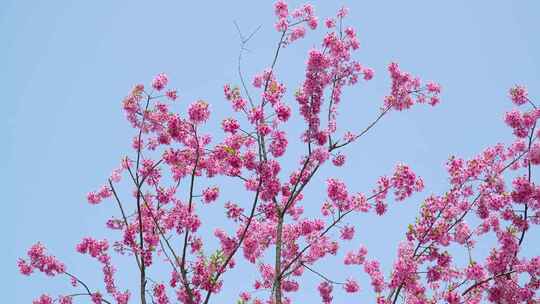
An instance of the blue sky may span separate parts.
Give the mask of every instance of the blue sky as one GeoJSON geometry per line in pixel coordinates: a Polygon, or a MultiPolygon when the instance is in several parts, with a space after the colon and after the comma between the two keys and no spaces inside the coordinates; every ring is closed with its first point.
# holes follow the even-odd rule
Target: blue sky
{"type": "MultiPolygon", "coordinates": [[[[0,3],[0,86],[3,95],[0,116],[0,136],[4,147],[0,150],[3,217],[0,232],[4,244],[0,253],[1,285],[6,303],[29,303],[42,292],[56,294],[70,287],[62,280],[45,278],[38,274],[33,280],[17,275],[16,260],[37,240],[43,241],[54,254],[93,285],[103,290],[98,264],[74,252],[74,246],[80,238],[90,234],[100,237],[109,236],[103,225],[108,215],[117,213],[112,204],[89,206],[85,201],[85,194],[101,184],[128,148],[133,132],[123,117],[120,101],[134,83],[148,83],[156,73],[165,72],[181,97],[177,110],[182,111],[189,102],[201,98],[210,102],[217,119],[230,114],[222,94],[222,84],[237,83],[236,66],[239,45],[234,19],[245,32],[263,25],[249,45],[251,52],[244,57],[245,73],[251,75],[267,67],[279,36],[273,29],[272,1],[39,1],[5,0],[0,3]]],[[[360,216],[350,221],[359,224],[358,235],[350,247],[366,244],[371,250],[369,255],[379,258],[387,271],[395,257],[397,245],[407,224],[413,221],[423,196],[444,191],[447,186],[444,163],[450,154],[468,157],[497,142],[509,142],[512,132],[502,124],[502,114],[513,107],[506,97],[508,88],[516,83],[527,85],[533,98],[540,96],[540,29],[538,18],[540,3],[536,1],[457,1],[312,1],[320,17],[332,16],[342,4],[350,8],[348,23],[356,28],[362,46],[356,56],[363,64],[375,68],[375,80],[347,90],[344,97],[342,122],[348,129],[360,130],[375,116],[389,87],[386,65],[391,61],[398,61],[402,68],[427,80],[437,80],[443,87],[442,103],[437,108],[419,107],[404,113],[391,113],[371,134],[347,149],[348,165],[338,170],[324,170],[309,190],[305,205],[316,211],[323,199],[324,191],[321,185],[327,177],[338,176],[346,180],[354,191],[369,190],[379,175],[389,173],[397,162],[407,163],[426,181],[425,192],[405,203],[393,205],[387,217],[360,216]]],[[[322,30],[282,52],[276,73],[288,86],[289,98],[302,79],[307,50],[319,43],[322,30]]],[[[348,275],[359,275],[365,290],[369,289],[365,275],[354,269],[337,271],[340,259],[328,259],[328,274],[341,281],[348,275]]],[[[251,266],[240,265],[225,278],[250,285],[253,274],[251,266]]],[[[307,273],[306,288],[293,297],[318,302],[314,287],[318,280],[307,273]]],[[[239,291],[236,284],[226,284],[217,302],[230,304],[239,291]]],[[[207,215],[208,226],[225,224],[220,213],[207,215]]],[[[126,289],[132,282],[128,271],[120,277],[120,286],[126,289]]],[[[223,193],[222,199],[246,200],[233,193],[223,193]]],[[[356,295],[359,300],[371,299],[371,292],[356,295]]],[[[344,303],[342,292],[336,292],[337,303],[344,303]]],[[[293,130],[301,121],[297,119],[288,124],[293,130]]],[[[218,127],[217,123],[207,127],[210,133],[218,127]]],[[[128,261],[119,261],[120,265],[129,267],[128,261]]],[[[291,7],[304,2],[291,1],[291,7]]]]}

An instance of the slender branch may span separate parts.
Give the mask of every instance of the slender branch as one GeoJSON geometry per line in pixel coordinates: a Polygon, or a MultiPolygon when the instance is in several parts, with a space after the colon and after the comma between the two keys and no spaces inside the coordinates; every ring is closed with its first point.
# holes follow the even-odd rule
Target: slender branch
{"type": "Polygon", "coordinates": [[[342,282],[337,282],[330,279],[325,276],[319,272],[311,268],[304,263],[302,261],[301,265],[310,271],[323,279],[328,282],[332,284],[342,285],[346,284],[342,282]]]}
{"type": "MultiPolygon", "coordinates": [[[[122,205],[111,179],[108,179],[109,184],[114,196],[118,206],[121,212],[124,224],[125,224],[126,230],[129,225],[122,205]]],[[[139,269],[141,272],[141,262],[140,262],[138,253],[135,250],[134,255],[139,269]]]]}
{"type": "MultiPolygon", "coordinates": [[[[137,209],[139,228],[140,255],[141,260],[140,275],[140,292],[141,304],[146,304],[145,288],[146,282],[146,266],[144,260],[144,247],[143,228],[141,210],[140,206],[141,200],[141,196],[139,191],[137,191],[137,195],[136,199],[137,203],[137,209]]],[[[146,113],[148,109],[150,101],[150,95],[148,95],[144,112],[139,130],[138,139],[135,177],[138,190],[139,190],[142,185],[139,182],[139,169],[141,154],[141,145],[142,147],[141,139],[145,121],[146,117],[146,113]]]]}
{"type": "MultiPolygon", "coordinates": [[[[262,184],[262,178],[259,178],[259,183],[252,206],[250,213],[245,226],[239,239],[238,242],[232,251],[226,259],[220,268],[217,272],[213,280],[217,282],[217,281],[224,272],[224,271],[234,256],[241,246],[244,240],[253,218],[255,217],[255,213],[257,205],[262,184]]],[[[204,304],[207,304],[213,291],[209,290],[206,295],[204,302],[204,304]]]]}
{"type": "Polygon", "coordinates": [[[252,108],[254,107],[254,103],[252,98],[250,94],[244,79],[242,71],[241,64],[243,56],[243,52],[247,50],[245,47],[246,45],[253,36],[260,30],[261,26],[258,26],[246,39],[243,35],[241,31],[237,22],[235,20],[234,24],[237,30],[240,37],[241,42],[240,51],[238,57],[238,63],[237,67],[238,75],[240,79],[242,86],[243,87],[249,102],[252,108]]]}
{"type": "MultiPolygon", "coordinates": [[[[87,284],[86,284],[76,276],[66,271],[63,271],[63,273],[70,277],[79,283],[84,287],[87,292],[86,294],[74,294],[73,296],[81,295],[85,295],[92,296],[93,294],[89,288],[87,284]]],[[[108,304],[110,304],[112,303],[104,299],[102,299],[102,301],[108,304]]]]}
{"type": "MultiPolygon", "coordinates": [[[[189,230],[186,226],[185,231],[184,240],[182,252],[182,257],[180,261],[180,268],[184,282],[183,283],[187,293],[191,301],[194,302],[194,296],[189,284],[187,276],[187,271],[185,261],[186,263],[186,256],[189,237],[189,230]]],[[[192,126],[196,143],[196,154],[195,163],[192,170],[190,183],[189,198],[188,209],[188,213],[191,213],[194,194],[194,189],[195,177],[200,155],[199,152],[199,143],[197,134],[195,126],[192,126]]]]}
{"type": "Polygon", "coordinates": [[[474,289],[490,281],[503,276],[507,276],[513,273],[515,273],[515,271],[508,271],[510,272],[501,273],[497,275],[491,277],[476,283],[471,286],[465,290],[462,294],[463,297],[465,295],[474,289]]]}
{"type": "MultiPolygon", "coordinates": [[[[288,262],[279,275],[284,277],[287,275],[284,275],[287,270],[313,245],[313,241],[303,248],[300,252],[295,255],[295,257],[288,262]]],[[[334,227],[346,216],[350,213],[354,211],[354,208],[343,213],[339,214],[338,218],[333,221],[318,237],[320,238],[327,234],[330,230],[334,227]]],[[[369,201],[374,198],[384,192],[388,190],[388,188],[385,188],[385,189],[378,192],[372,195],[365,200],[369,201]]]]}
{"type": "Polygon", "coordinates": [[[365,134],[377,124],[379,120],[383,118],[392,107],[388,106],[381,112],[375,120],[371,123],[361,132],[357,135],[353,137],[353,139],[342,144],[336,145],[333,146],[332,150],[345,146],[356,140],[365,134]]]}

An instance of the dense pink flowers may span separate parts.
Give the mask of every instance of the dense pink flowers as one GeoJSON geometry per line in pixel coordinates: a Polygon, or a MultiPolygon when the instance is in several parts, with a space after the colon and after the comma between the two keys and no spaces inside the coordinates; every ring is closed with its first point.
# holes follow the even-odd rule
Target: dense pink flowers
{"type": "Polygon", "coordinates": [[[344,262],[345,265],[359,265],[363,264],[366,258],[367,252],[367,248],[363,246],[356,252],[352,251],[347,252],[344,262]]]}
{"type": "Polygon", "coordinates": [[[55,276],[61,274],[65,271],[65,267],[63,263],[59,261],[53,256],[47,254],[46,249],[41,243],[36,243],[27,251],[28,260],[24,259],[19,259],[18,264],[19,270],[22,274],[26,275],[30,275],[34,269],[38,270],[49,276],[55,276]]]}
{"type": "Polygon", "coordinates": [[[417,177],[413,171],[407,166],[400,163],[396,168],[395,172],[391,179],[391,186],[395,189],[394,193],[397,201],[401,201],[410,196],[415,192],[422,191],[424,187],[423,180],[417,177]]]}
{"type": "Polygon", "coordinates": [[[382,274],[380,269],[380,265],[378,261],[373,260],[371,261],[366,261],[364,264],[364,271],[370,276],[371,280],[371,284],[375,292],[379,293],[382,292],[385,286],[384,278],[382,274]]]}
{"type": "Polygon", "coordinates": [[[53,304],[53,300],[50,296],[43,294],[45,295],[41,295],[40,298],[37,299],[32,302],[34,304],[53,304]]]}
{"type": "Polygon", "coordinates": [[[117,291],[115,282],[114,277],[116,270],[114,266],[112,266],[110,257],[107,252],[109,245],[107,240],[97,240],[88,237],[83,239],[76,247],[77,251],[82,254],[88,254],[92,257],[97,259],[103,266],[102,270],[104,277],[104,281],[107,292],[112,295],[116,298],[119,304],[127,303],[130,295],[128,291],[123,293],[117,291]]]}
{"type": "Polygon", "coordinates": [[[346,158],[345,155],[341,154],[339,154],[332,159],[332,163],[336,166],[340,167],[344,165],[345,163],[346,158]]]}
{"type": "Polygon", "coordinates": [[[203,192],[203,199],[205,203],[209,203],[215,201],[217,198],[219,194],[219,188],[217,187],[212,187],[205,189],[203,192]]]}
{"type": "Polygon", "coordinates": [[[391,95],[388,95],[385,99],[385,108],[393,108],[400,111],[410,108],[414,103],[428,103],[433,106],[439,103],[440,85],[430,82],[423,88],[420,78],[414,77],[408,73],[401,71],[397,63],[391,63],[388,68],[392,80],[391,95]]]}
{"type": "Polygon", "coordinates": [[[349,240],[353,239],[355,231],[354,226],[344,226],[341,230],[341,235],[340,237],[344,240],[349,240]]]}
{"type": "Polygon", "coordinates": [[[285,132],[281,131],[275,131],[272,135],[272,139],[269,150],[275,158],[282,156],[285,153],[288,143],[285,132]]]}
{"type": "Polygon", "coordinates": [[[332,285],[326,281],[319,284],[318,289],[320,295],[323,303],[327,304],[331,303],[333,298],[331,294],[333,289],[332,285]]]}
{"type": "Polygon", "coordinates": [[[348,197],[348,193],[347,188],[344,182],[337,179],[328,179],[327,184],[327,191],[328,197],[332,200],[337,202],[341,202],[346,201],[348,197]]]}
{"type": "Polygon", "coordinates": [[[177,91],[175,90],[168,90],[165,94],[167,98],[173,101],[174,101],[178,98],[177,93],[177,91]]]}
{"type": "Polygon", "coordinates": [[[513,110],[505,114],[505,120],[506,124],[512,128],[514,135],[518,137],[523,138],[527,137],[534,126],[536,121],[540,118],[540,109],[534,109],[530,111],[526,112],[522,112],[516,109],[513,110]]]}
{"type": "Polygon", "coordinates": [[[537,143],[533,145],[530,150],[529,153],[528,157],[529,157],[531,163],[535,165],[540,165],[540,143],[537,143]]]}
{"type": "Polygon", "coordinates": [[[351,279],[347,279],[343,287],[347,293],[355,293],[359,291],[360,289],[360,288],[358,284],[355,280],[351,279]]]}
{"type": "Polygon", "coordinates": [[[72,304],[73,302],[72,297],[70,296],[62,296],[58,299],[58,303],[61,304],[72,304]]]}
{"type": "Polygon", "coordinates": [[[204,122],[208,119],[210,115],[209,106],[205,101],[200,100],[196,102],[191,104],[188,110],[190,120],[195,123],[200,123],[204,122]]]}
{"type": "Polygon", "coordinates": [[[528,102],[528,93],[525,87],[524,86],[516,85],[509,90],[509,94],[510,98],[514,104],[518,105],[522,105],[528,102]]]}
{"type": "Polygon", "coordinates": [[[153,295],[156,300],[156,303],[159,304],[169,304],[169,300],[167,295],[165,287],[166,288],[164,284],[156,284],[153,288],[153,295]]]}
{"type": "Polygon", "coordinates": [[[222,129],[226,132],[233,134],[235,134],[238,130],[240,127],[240,125],[236,119],[232,118],[229,118],[222,121],[222,129]]]}
{"type": "MultiPolygon", "coordinates": [[[[378,119],[361,125],[351,124],[358,132],[342,130],[339,114],[349,101],[344,94],[346,88],[363,84],[374,77],[374,70],[353,59],[360,46],[359,31],[347,25],[348,8],[342,7],[333,17],[325,19],[322,40],[308,51],[305,70],[297,88],[288,86],[275,65],[282,52],[317,28],[319,20],[312,5],[307,4],[294,8],[281,0],[274,3],[278,44],[271,64],[239,86],[225,85],[222,90],[234,117],[214,117],[231,113],[214,113],[216,101],[196,101],[176,111],[177,90],[168,88],[168,76],[159,73],[148,86],[136,84],[121,103],[134,134],[127,142],[131,149],[101,187],[87,194],[87,201],[94,206],[108,198],[112,203],[102,208],[117,207],[117,211],[106,219],[106,226],[116,239],[83,238],[74,249],[98,262],[103,279],[99,286],[91,286],[70,272],[39,243],[32,246],[24,259],[18,261],[19,272],[27,276],[37,270],[50,276],[65,275],[75,290],[71,295],[97,303],[158,303],[206,304],[221,301],[211,297],[227,286],[240,288],[238,304],[291,304],[294,292],[303,294],[307,273],[322,279],[316,290],[324,303],[331,303],[338,294],[374,292],[377,304],[397,303],[402,297],[408,303],[536,303],[540,286],[540,257],[524,252],[531,229],[540,223],[540,187],[532,174],[540,163],[540,145],[537,125],[540,113],[523,86],[515,86],[510,91],[510,98],[521,109],[509,111],[503,119],[515,135],[512,143],[495,145],[468,159],[451,157],[446,164],[449,187],[439,195],[428,193],[418,200],[420,211],[403,236],[392,264],[387,267],[368,255],[367,247],[355,245],[355,233],[380,233],[385,227],[366,227],[353,215],[371,216],[376,221],[382,216],[401,216],[392,202],[401,202],[424,190],[424,181],[407,165],[399,163],[391,173],[376,178],[360,192],[356,176],[350,181],[338,174],[348,158],[345,147],[363,136],[386,115],[406,110],[419,103],[438,104],[442,87],[434,82],[424,82],[401,69],[396,62],[389,65],[391,84],[378,119]],[[131,261],[138,285],[120,292],[115,276],[122,268],[113,263],[112,253],[131,261]],[[225,274],[235,268],[240,258],[255,272],[255,281],[248,281],[249,276],[231,285],[225,274]],[[327,257],[335,257],[349,269],[352,276],[331,278],[324,273],[327,257]],[[318,187],[326,191],[323,198],[306,195],[318,187]],[[367,275],[371,284],[361,291],[358,280],[367,275]],[[484,254],[476,254],[476,245],[490,243],[484,254]],[[222,228],[213,216],[229,219],[222,228]],[[289,121],[301,121],[299,126],[287,126],[289,121]],[[353,250],[342,248],[347,244],[354,244],[353,250]]],[[[72,296],[51,297],[45,294],[33,302],[39,304],[71,304],[72,296]]]]}
{"type": "Polygon", "coordinates": [[[225,85],[224,88],[224,92],[226,99],[230,101],[232,104],[233,109],[236,111],[245,110],[246,102],[240,95],[240,91],[238,87],[231,88],[229,85],[225,85]]]}
{"type": "Polygon", "coordinates": [[[275,2],[274,6],[274,10],[277,20],[275,24],[275,28],[278,32],[282,32],[287,35],[287,36],[283,43],[289,43],[304,37],[306,30],[302,24],[306,24],[310,29],[315,30],[318,25],[318,18],[315,16],[313,6],[310,4],[306,4],[290,12],[288,5],[285,1],[280,0],[275,2]]]}
{"type": "Polygon", "coordinates": [[[162,73],[160,73],[153,79],[152,83],[152,87],[157,90],[159,91],[163,89],[167,86],[168,82],[168,78],[166,74],[162,73]]]}

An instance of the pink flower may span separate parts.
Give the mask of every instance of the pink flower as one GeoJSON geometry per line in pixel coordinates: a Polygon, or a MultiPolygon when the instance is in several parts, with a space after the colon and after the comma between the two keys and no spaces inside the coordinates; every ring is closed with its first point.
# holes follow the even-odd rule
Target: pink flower
{"type": "MultiPolygon", "coordinates": [[[[130,296],[130,292],[128,291],[124,292],[118,292],[114,293],[114,297],[117,303],[118,304],[128,304],[130,296]]],[[[159,302],[158,302],[158,304],[163,304],[159,302]]]]}
{"type": "Polygon", "coordinates": [[[401,71],[397,63],[391,63],[388,68],[392,81],[391,94],[385,97],[385,107],[391,107],[399,111],[409,109],[414,103],[423,103],[427,102],[433,106],[439,102],[440,86],[437,84],[431,82],[427,84],[425,88],[422,87],[420,78],[414,77],[408,73],[401,71]]]}
{"type": "Polygon", "coordinates": [[[164,284],[155,284],[153,290],[153,295],[155,299],[157,304],[168,304],[169,302],[168,296],[167,296],[164,284]]]}
{"type": "Polygon", "coordinates": [[[234,221],[238,221],[243,213],[244,209],[240,207],[236,204],[231,202],[227,202],[225,205],[225,207],[227,210],[227,217],[234,220],[234,221]]]}
{"type": "Polygon", "coordinates": [[[109,188],[110,187],[105,185],[101,187],[98,193],[99,196],[103,199],[105,199],[111,196],[112,194],[112,190],[109,188]]]}
{"type": "Polygon", "coordinates": [[[287,121],[289,118],[291,114],[291,109],[289,106],[279,103],[278,102],[275,106],[275,110],[279,120],[283,122],[287,121]]]}
{"type": "Polygon", "coordinates": [[[344,240],[352,240],[354,236],[355,231],[354,226],[343,226],[345,227],[341,228],[341,238],[344,240]]]}
{"type": "Polygon", "coordinates": [[[332,18],[327,18],[325,21],[325,26],[330,29],[331,28],[335,27],[336,24],[334,19],[332,18]]]}
{"type": "Polygon", "coordinates": [[[32,303],[35,304],[53,304],[53,299],[49,296],[45,294],[42,294],[39,299],[34,300],[32,303]]]}
{"type": "MultiPolygon", "coordinates": [[[[285,123],[294,114],[285,94],[287,86],[276,78],[275,63],[252,78],[257,95],[243,97],[239,87],[223,86],[223,93],[237,116],[221,121],[224,134],[205,133],[198,125],[210,120],[210,104],[200,100],[187,106],[187,115],[177,111],[164,99],[175,100],[178,92],[168,89],[167,75],[159,74],[151,82],[151,94],[142,84],[135,85],[122,101],[123,110],[134,132],[131,143],[134,160],[124,157],[120,168],[114,170],[104,186],[87,194],[88,203],[95,204],[118,193],[123,203],[109,205],[121,209],[106,219],[106,226],[120,233],[115,240],[84,238],[76,245],[76,251],[98,261],[108,301],[97,291],[104,288],[96,285],[86,294],[93,303],[127,304],[131,296],[130,290],[119,291],[115,279],[117,268],[109,252],[131,256],[151,274],[163,268],[149,269],[154,263],[172,263],[172,271],[168,284],[153,281],[148,277],[146,293],[157,304],[169,304],[172,294],[179,303],[203,303],[207,295],[215,294],[217,301],[226,273],[242,258],[256,266],[259,274],[253,285],[258,292],[270,293],[280,284],[284,304],[291,304],[289,293],[299,291],[308,265],[324,263],[329,255],[337,255],[342,243],[353,239],[357,230],[367,228],[348,214],[355,212],[386,214],[390,207],[389,200],[402,201],[425,188],[423,181],[408,165],[398,164],[391,175],[380,177],[368,196],[362,193],[350,194],[344,181],[333,177],[326,181],[327,199],[317,202],[316,193],[325,170],[344,165],[346,161],[341,148],[357,140],[365,132],[353,134],[338,125],[342,105],[349,100],[343,96],[344,88],[373,78],[374,71],[355,60],[354,52],[360,47],[357,30],[344,24],[348,9],[342,7],[335,17],[324,21],[327,28],[321,42],[309,51],[301,82],[294,95],[302,125],[286,129],[285,123]],[[202,226],[203,214],[218,206],[198,207],[217,200],[223,188],[201,186],[213,184],[212,179],[229,188],[240,203],[226,202],[222,211],[231,220],[226,227],[209,222],[202,226]],[[185,183],[195,179],[201,202],[184,198],[185,183]],[[198,232],[201,227],[212,228],[219,244],[217,248],[203,240],[208,231],[198,232]],[[113,189],[109,183],[119,183],[124,170],[130,172],[126,184],[113,189]],[[276,255],[281,257],[281,271],[273,264],[276,255]],[[288,149],[295,155],[300,159],[283,158],[288,149]],[[311,218],[320,205],[322,214],[311,218]],[[239,122],[248,124],[242,130],[239,122]]],[[[446,164],[450,186],[439,195],[430,195],[421,202],[419,215],[407,228],[393,264],[385,267],[387,282],[378,261],[367,259],[367,248],[362,246],[344,252],[343,263],[353,268],[362,268],[369,277],[378,304],[389,304],[398,299],[417,304],[445,302],[455,304],[463,302],[534,303],[540,284],[540,256],[531,256],[524,246],[529,246],[529,236],[540,223],[540,188],[530,165],[540,165],[540,131],[536,129],[540,112],[529,98],[526,88],[516,85],[508,92],[514,104],[531,103],[532,109],[507,112],[504,121],[514,131],[513,143],[494,145],[468,160],[452,157],[446,164]],[[487,240],[494,243],[489,252],[470,254],[479,261],[466,264],[452,253],[473,250],[473,245],[487,240]]],[[[441,85],[424,81],[400,69],[396,62],[388,66],[392,85],[381,110],[405,110],[422,103],[436,105],[440,102],[441,85]]],[[[313,6],[308,3],[290,11],[286,1],[276,0],[274,7],[277,30],[283,33],[280,48],[306,36],[307,30],[319,26],[313,6]]],[[[37,242],[17,264],[20,273],[27,276],[39,271],[49,276],[64,275],[78,289],[87,286],[68,274],[64,265],[37,242]]],[[[324,303],[332,303],[334,282],[326,279],[316,287],[324,303]]],[[[42,295],[34,304],[72,304],[72,297],[42,295]]],[[[360,292],[359,282],[351,277],[341,284],[346,293],[360,292]]],[[[269,304],[245,292],[241,292],[238,303],[269,304]]]]}
{"type": "Polygon", "coordinates": [[[288,141],[286,137],[286,133],[282,131],[275,131],[272,135],[272,140],[270,146],[270,151],[275,158],[282,156],[285,152],[288,144],[288,141]]]}
{"type": "Polygon", "coordinates": [[[527,90],[524,86],[518,85],[516,85],[509,90],[509,94],[510,98],[514,104],[518,105],[522,105],[528,102],[528,94],[527,90]]]}
{"type": "Polygon", "coordinates": [[[61,296],[59,299],[59,304],[72,304],[72,297],[70,296],[61,296]]]}
{"type": "Polygon", "coordinates": [[[311,16],[307,21],[309,27],[313,30],[315,30],[317,28],[318,24],[318,18],[315,16],[311,16]]]}
{"type": "Polygon", "coordinates": [[[30,275],[33,271],[33,269],[37,269],[41,272],[49,276],[55,276],[64,272],[65,268],[64,264],[59,261],[52,255],[47,255],[46,248],[42,244],[38,242],[29,249],[27,253],[29,261],[23,259],[19,259],[18,263],[19,271],[24,275],[30,275]]]}
{"type": "Polygon", "coordinates": [[[347,265],[359,265],[363,264],[366,258],[367,253],[367,249],[365,246],[361,246],[357,252],[351,251],[347,252],[347,253],[344,260],[344,264],[347,265]]]}
{"type": "Polygon", "coordinates": [[[371,80],[373,78],[374,74],[374,70],[370,68],[365,68],[363,71],[365,81],[366,80],[371,80]]]}
{"type": "Polygon", "coordinates": [[[203,192],[203,200],[205,203],[209,203],[215,201],[217,198],[219,194],[219,188],[217,187],[209,187],[211,188],[206,188],[203,192]]]}
{"type": "Polygon", "coordinates": [[[162,73],[160,73],[153,79],[152,86],[155,89],[159,91],[163,89],[164,89],[168,82],[168,79],[166,74],[162,73]]]}
{"type": "Polygon", "coordinates": [[[338,202],[342,202],[347,200],[348,196],[347,188],[344,182],[341,181],[337,179],[332,179],[332,178],[327,180],[327,193],[329,198],[334,201],[338,202]]]}
{"type": "Polygon", "coordinates": [[[110,178],[112,182],[117,183],[121,181],[123,168],[119,168],[112,171],[110,178]]]}
{"type": "Polygon", "coordinates": [[[33,272],[33,267],[27,263],[24,259],[19,259],[18,262],[18,267],[21,274],[28,276],[33,272]]]}
{"type": "Polygon", "coordinates": [[[91,295],[91,299],[94,304],[102,304],[102,295],[98,292],[96,292],[91,295]]]}
{"type": "Polygon", "coordinates": [[[287,31],[288,27],[288,23],[286,18],[279,18],[275,25],[275,29],[279,32],[283,32],[287,31]]]}
{"type": "Polygon", "coordinates": [[[288,15],[288,6],[286,2],[282,0],[280,0],[275,2],[274,7],[275,11],[275,15],[280,18],[286,18],[288,15]]]}
{"type": "Polygon", "coordinates": [[[396,168],[393,176],[391,180],[392,186],[394,189],[394,193],[396,197],[396,200],[401,201],[410,196],[415,192],[423,191],[423,182],[421,178],[416,177],[415,173],[406,165],[398,164],[396,168]]]}
{"type": "Polygon", "coordinates": [[[240,125],[236,119],[232,118],[229,118],[222,121],[222,129],[226,132],[233,134],[235,134],[240,127],[240,125]]]}
{"type": "Polygon", "coordinates": [[[539,143],[535,143],[531,148],[528,154],[528,157],[531,163],[535,165],[539,165],[540,163],[540,145],[539,143]]]}
{"type": "Polygon", "coordinates": [[[165,94],[167,98],[173,101],[175,101],[177,98],[177,91],[175,90],[170,90],[165,93],[165,94]]]}
{"type": "Polygon", "coordinates": [[[439,94],[441,92],[441,88],[439,84],[432,82],[428,82],[426,86],[428,92],[433,93],[439,94]]]}
{"type": "Polygon", "coordinates": [[[337,14],[338,18],[343,18],[347,16],[349,12],[349,9],[346,7],[344,6],[339,9],[337,14]]]}
{"type": "Polygon", "coordinates": [[[383,291],[385,285],[384,280],[384,278],[380,270],[380,265],[378,261],[366,261],[364,264],[364,271],[369,275],[371,279],[371,283],[373,287],[375,292],[379,293],[383,291]]]}
{"type": "Polygon", "coordinates": [[[318,287],[318,290],[324,304],[329,304],[332,302],[333,298],[331,294],[333,289],[332,285],[329,283],[325,281],[321,283],[320,283],[318,287]]]}
{"type": "Polygon", "coordinates": [[[300,26],[301,27],[297,27],[292,30],[289,37],[289,41],[292,42],[299,39],[304,38],[306,32],[305,28],[300,26]]]}
{"type": "Polygon", "coordinates": [[[358,283],[355,280],[351,279],[347,279],[343,287],[347,293],[354,293],[358,292],[360,288],[359,287],[358,283]]]}
{"type": "Polygon", "coordinates": [[[342,154],[338,154],[332,159],[332,163],[336,166],[340,167],[344,165],[346,159],[345,155],[342,154]]]}
{"type": "Polygon", "coordinates": [[[485,275],[485,274],[484,270],[482,266],[476,263],[472,263],[467,267],[466,271],[466,275],[467,279],[472,280],[480,281],[484,279],[485,275]]]}
{"type": "Polygon", "coordinates": [[[98,193],[94,192],[89,192],[87,195],[87,199],[90,204],[99,204],[102,200],[102,198],[98,193]]]}
{"type": "Polygon", "coordinates": [[[195,123],[200,123],[204,122],[209,118],[210,114],[209,105],[204,101],[200,100],[191,104],[188,110],[190,120],[195,123]]]}

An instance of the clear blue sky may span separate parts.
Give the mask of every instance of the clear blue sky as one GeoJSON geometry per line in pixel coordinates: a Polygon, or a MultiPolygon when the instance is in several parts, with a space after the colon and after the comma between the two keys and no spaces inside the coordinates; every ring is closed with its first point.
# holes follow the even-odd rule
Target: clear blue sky
{"type": "MultiPolygon", "coordinates": [[[[32,280],[18,275],[15,262],[35,240],[42,240],[53,253],[92,285],[104,290],[98,263],[74,253],[74,246],[79,239],[89,234],[101,237],[109,235],[103,224],[109,214],[118,214],[111,203],[93,207],[85,203],[85,194],[102,184],[130,143],[132,131],[123,117],[120,101],[134,83],[149,82],[157,72],[166,72],[181,97],[179,108],[197,98],[208,99],[218,118],[229,114],[221,93],[223,83],[239,83],[235,70],[239,44],[233,19],[246,31],[262,25],[262,29],[250,43],[251,52],[245,58],[246,74],[258,72],[270,64],[271,53],[279,37],[273,29],[272,1],[41,1],[3,0],[0,4],[0,87],[2,94],[0,117],[1,160],[0,183],[2,207],[0,260],[2,299],[4,303],[29,303],[42,292],[58,293],[70,289],[66,281],[37,275],[32,280]]],[[[354,1],[313,1],[319,17],[331,16],[343,4],[351,8],[349,23],[357,28],[362,47],[357,58],[377,72],[373,81],[347,90],[343,105],[343,122],[352,130],[359,130],[375,116],[389,85],[386,66],[392,59],[400,62],[402,69],[441,83],[443,87],[442,103],[437,108],[419,107],[407,113],[392,113],[368,136],[348,149],[349,162],[346,167],[335,171],[324,170],[315,183],[322,183],[328,176],[341,176],[354,191],[368,190],[379,175],[390,172],[396,162],[407,162],[425,179],[427,191],[403,204],[393,205],[387,217],[360,216],[349,220],[360,224],[357,236],[349,247],[366,244],[388,272],[396,253],[395,249],[407,224],[413,221],[422,197],[446,190],[445,161],[450,154],[469,156],[494,143],[511,139],[510,130],[502,125],[502,114],[512,107],[506,96],[508,88],[517,82],[529,86],[531,96],[540,99],[540,1],[354,1]]],[[[307,50],[319,42],[320,32],[285,50],[276,71],[289,87],[289,101],[294,104],[290,94],[300,84],[307,50]]],[[[215,303],[232,303],[239,291],[235,286],[251,284],[254,276],[251,266],[241,265],[225,277],[230,281],[215,303]]],[[[342,255],[320,266],[334,279],[340,280],[357,273],[364,290],[369,289],[365,274],[354,268],[338,271],[342,255]]],[[[318,280],[306,273],[307,286],[293,298],[303,297],[304,303],[320,302],[314,288],[318,280]]],[[[308,191],[306,209],[318,210],[323,197],[323,187],[314,183],[308,191]]],[[[210,229],[225,221],[217,209],[202,222],[210,229]]],[[[219,203],[229,199],[241,201],[246,198],[225,191],[219,203]]],[[[127,271],[119,277],[122,290],[132,283],[127,271]]],[[[359,301],[373,298],[371,292],[355,295],[359,301]]],[[[337,303],[345,303],[342,291],[335,292],[337,303]]],[[[288,123],[291,129],[299,125],[299,119],[288,123]]],[[[528,241],[539,240],[537,231],[528,241]]],[[[303,3],[291,0],[291,6],[303,3]]]]}

